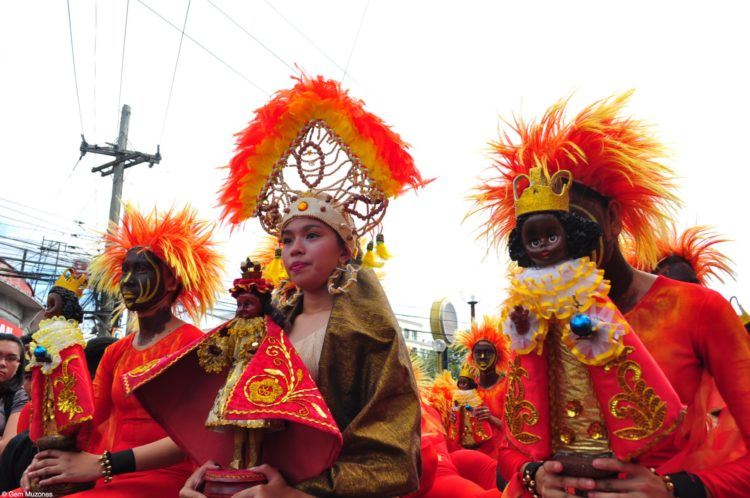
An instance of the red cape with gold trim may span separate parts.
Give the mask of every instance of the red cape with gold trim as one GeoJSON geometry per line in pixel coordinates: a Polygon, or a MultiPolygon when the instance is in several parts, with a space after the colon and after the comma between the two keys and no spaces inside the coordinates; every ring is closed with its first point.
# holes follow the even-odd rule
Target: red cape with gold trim
{"type": "MultiPolygon", "coordinates": [[[[262,462],[278,468],[288,481],[293,484],[315,477],[333,465],[342,446],[342,436],[321,394],[302,361],[284,333],[273,321],[266,318],[267,333],[260,346],[237,383],[227,402],[225,415],[228,420],[285,420],[284,430],[269,433],[264,437],[262,449],[262,462]]],[[[210,459],[225,467],[231,462],[233,449],[233,431],[217,431],[206,427],[205,423],[218,392],[225,383],[230,366],[217,373],[206,373],[200,365],[197,350],[201,343],[221,330],[222,325],[184,348],[161,359],[149,369],[130,372],[122,376],[129,395],[134,392],[145,408],[192,460],[200,464],[210,459]]]]}

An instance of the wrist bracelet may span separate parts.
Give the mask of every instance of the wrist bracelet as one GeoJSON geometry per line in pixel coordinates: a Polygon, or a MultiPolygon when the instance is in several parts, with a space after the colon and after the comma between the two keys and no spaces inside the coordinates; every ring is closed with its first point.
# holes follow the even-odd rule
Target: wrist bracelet
{"type": "Polygon", "coordinates": [[[103,477],[105,484],[111,482],[112,478],[111,452],[105,450],[99,458],[99,463],[102,469],[101,473],[103,477]]]}
{"type": "Polygon", "coordinates": [[[112,475],[116,475],[133,472],[136,470],[134,453],[132,449],[128,449],[110,454],[110,459],[112,475]]]}
{"type": "Polygon", "coordinates": [[[706,488],[699,477],[693,474],[686,472],[675,473],[669,474],[670,479],[674,487],[674,495],[678,498],[707,498],[707,493],[706,488]]]}
{"type": "Polygon", "coordinates": [[[535,498],[540,498],[536,488],[536,474],[538,470],[543,464],[543,462],[529,462],[524,470],[523,474],[522,483],[528,492],[535,498]]]}

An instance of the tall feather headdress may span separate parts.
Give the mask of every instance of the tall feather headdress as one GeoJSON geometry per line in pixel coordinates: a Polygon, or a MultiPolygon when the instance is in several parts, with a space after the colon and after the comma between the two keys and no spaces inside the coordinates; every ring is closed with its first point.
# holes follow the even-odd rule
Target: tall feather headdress
{"type": "Polygon", "coordinates": [[[173,208],[159,214],[155,209],[144,214],[126,204],[121,226],[112,225],[104,236],[105,250],[93,259],[89,268],[92,284],[97,290],[115,296],[119,295],[123,263],[128,251],[134,248],[144,248],[150,250],[170,268],[183,288],[174,305],[181,306],[195,322],[213,306],[218,292],[222,289],[221,272],[223,259],[211,238],[215,226],[197,218],[195,210],[187,206],[178,211],[173,208]]]}
{"type": "Polygon", "coordinates": [[[673,256],[681,258],[693,269],[700,284],[705,286],[708,279],[712,277],[724,283],[722,274],[731,278],[736,278],[732,265],[732,261],[715,246],[730,241],[718,234],[709,226],[694,226],[687,229],[679,235],[674,227],[670,237],[658,243],[659,253],[658,258],[659,264],[666,258],[673,256]]]}
{"type": "Polygon", "coordinates": [[[302,75],[292,89],[278,91],[267,104],[256,111],[255,116],[246,129],[238,134],[236,152],[228,167],[228,176],[219,194],[219,202],[223,209],[222,218],[236,225],[256,215],[267,232],[277,236],[282,220],[292,211],[301,215],[325,218],[331,214],[321,214],[333,205],[346,220],[335,219],[336,223],[323,219],[337,229],[339,221],[354,224],[346,234],[347,243],[354,247],[354,240],[378,226],[383,218],[389,199],[408,189],[420,187],[425,184],[407,149],[407,144],[378,117],[365,110],[363,101],[352,98],[336,81],[302,75]]]}
{"type": "Polygon", "coordinates": [[[472,371],[478,372],[478,368],[473,353],[473,349],[476,344],[481,341],[486,341],[493,345],[496,351],[497,362],[495,367],[496,373],[502,373],[507,371],[510,356],[510,352],[508,342],[501,330],[501,326],[498,318],[492,316],[484,315],[482,322],[474,322],[469,330],[459,333],[456,338],[456,342],[467,349],[466,364],[472,371]]]}
{"type": "Polygon", "coordinates": [[[472,197],[475,202],[471,214],[487,211],[488,217],[483,232],[493,243],[498,244],[505,239],[515,225],[514,202],[512,186],[514,178],[521,174],[528,174],[532,167],[545,166],[551,175],[563,169],[572,172],[574,182],[593,190],[605,198],[618,201],[622,207],[623,232],[634,241],[638,260],[643,264],[655,264],[658,252],[657,242],[667,234],[670,215],[679,202],[674,193],[674,172],[659,160],[665,154],[662,145],[652,137],[645,123],[620,115],[631,95],[631,91],[593,103],[584,109],[570,121],[564,120],[568,100],[562,100],[550,107],[538,122],[527,123],[519,117],[509,124],[513,137],[507,132],[503,133],[498,141],[491,144],[495,160],[493,170],[496,176],[477,187],[472,197]]]}

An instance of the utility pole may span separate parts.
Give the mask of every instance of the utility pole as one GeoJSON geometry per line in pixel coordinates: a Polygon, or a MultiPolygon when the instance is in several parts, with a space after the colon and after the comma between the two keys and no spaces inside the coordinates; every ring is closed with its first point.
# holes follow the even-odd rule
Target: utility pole
{"type": "MultiPolygon", "coordinates": [[[[127,143],[131,108],[126,104],[122,106],[118,138],[116,144],[107,143],[107,146],[91,145],[86,142],[85,137],[81,135],[82,141],[80,146],[81,158],[88,152],[111,156],[116,159],[102,165],[92,168],[91,173],[100,173],[102,177],[112,175],[112,191],[109,214],[110,225],[119,225],[124,174],[124,170],[141,163],[148,163],[150,168],[159,163],[161,159],[160,148],[157,144],[157,152],[153,155],[127,149],[127,143]]],[[[106,299],[96,324],[97,336],[109,335],[109,323],[115,303],[110,299],[106,299]]],[[[101,300],[97,299],[97,308],[101,300]]]]}

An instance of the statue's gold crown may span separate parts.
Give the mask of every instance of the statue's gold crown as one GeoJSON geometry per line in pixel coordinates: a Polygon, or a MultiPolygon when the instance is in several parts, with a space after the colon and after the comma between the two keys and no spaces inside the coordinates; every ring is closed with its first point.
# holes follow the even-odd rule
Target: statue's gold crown
{"type": "Polygon", "coordinates": [[[530,168],[529,175],[521,174],[514,178],[513,189],[516,217],[533,212],[554,211],[569,211],[569,191],[572,184],[572,174],[567,170],[561,170],[550,176],[545,166],[542,165],[530,168]],[[529,185],[520,192],[521,183],[525,179],[529,185]]]}
{"type": "Polygon", "coordinates": [[[462,366],[460,370],[459,377],[465,377],[472,378],[472,380],[475,376],[475,372],[468,363],[469,362],[465,362],[462,366]]]}
{"type": "Polygon", "coordinates": [[[79,275],[71,268],[67,268],[61,275],[54,284],[54,286],[63,288],[71,291],[75,293],[77,297],[80,297],[88,284],[88,276],[84,273],[79,275]]]}

